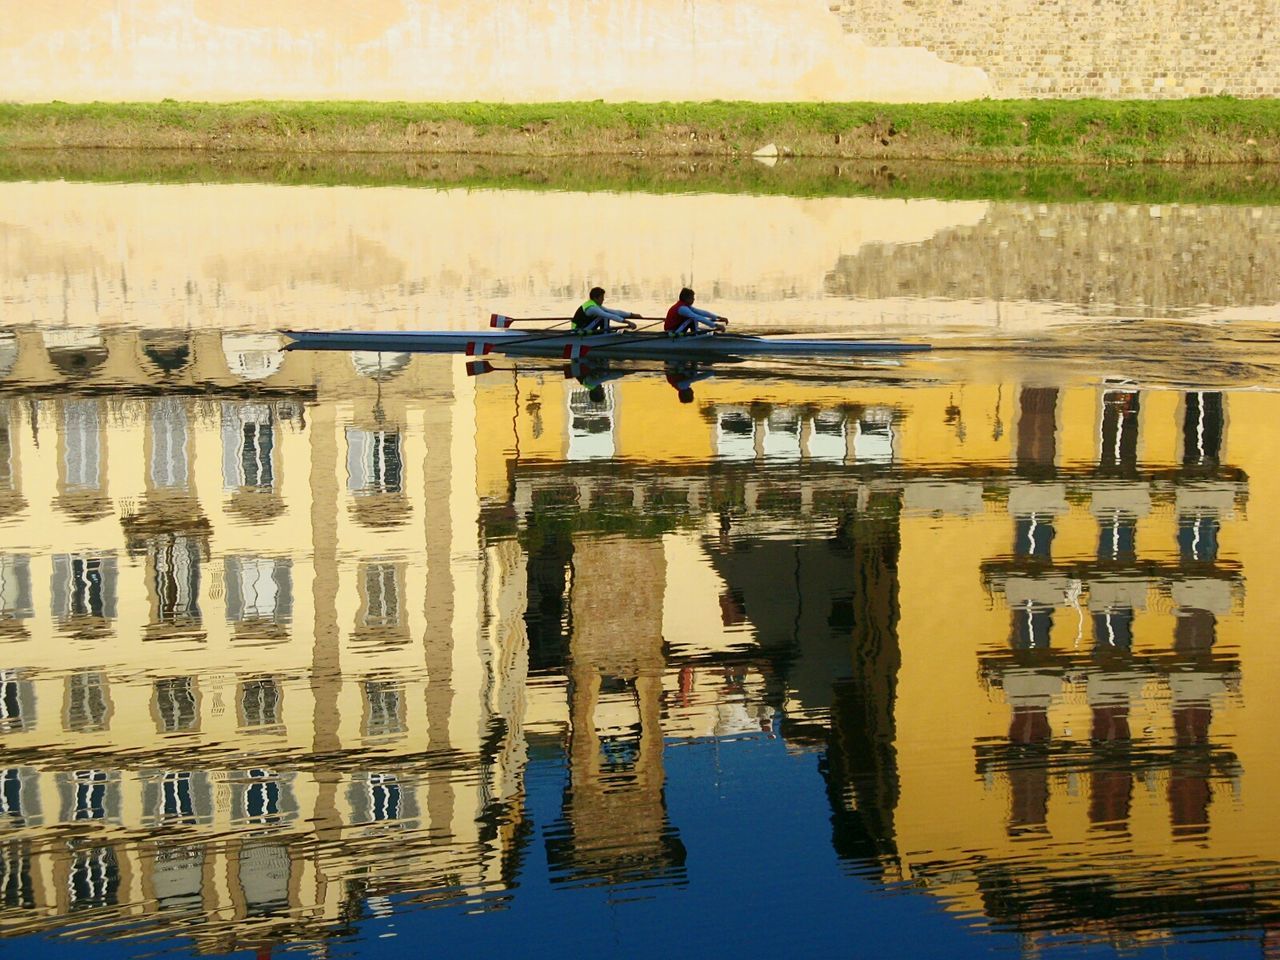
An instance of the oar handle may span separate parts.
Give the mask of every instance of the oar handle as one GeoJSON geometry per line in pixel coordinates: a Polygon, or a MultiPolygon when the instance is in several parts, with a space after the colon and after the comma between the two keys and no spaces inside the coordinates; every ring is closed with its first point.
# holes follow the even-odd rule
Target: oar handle
{"type": "Polygon", "coordinates": [[[553,322],[559,325],[571,321],[573,317],[528,317],[518,318],[492,313],[490,319],[490,327],[502,329],[516,323],[541,322],[553,322]]]}

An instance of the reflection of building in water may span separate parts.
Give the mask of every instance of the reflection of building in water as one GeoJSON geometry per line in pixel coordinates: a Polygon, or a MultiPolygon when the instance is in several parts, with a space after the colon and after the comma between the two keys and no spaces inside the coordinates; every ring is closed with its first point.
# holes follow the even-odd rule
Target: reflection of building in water
{"type": "MultiPolygon", "coordinates": [[[[1179,856],[1165,852],[1141,852],[1154,825],[1138,791],[1164,794],[1165,828],[1173,841],[1209,837],[1215,793],[1237,790],[1244,769],[1229,739],[1211,735],[1214,712],[1232,700],[1242,671],[1236,651],[1218,644],[1217,620],[1238,611],[1244,588],[1238,564],[1220,559],[1217,540],[1222,521],[1240,517],[1247,485],[1243,472],[1222,465],[1226,422],[1225,398],[1219,393],[1185,393],[1176,411],[1160,396],[1165,423],[1154,422],[1146,397],[1136,391],[1103,391],[1095,467],[1053,464],[1044,456],[1017,465],[1037,482],[1008,494],[1016,541],[1010,557],[982,563],[983,578],[1005,602],[1013,622],[1007,649],[989,648],[980,655],[982,674],[1009,705],[1007,737],[976,742],[978,769],[991,785],[1004,782],[1010,792],[1006,826],[1011,837],[1051,844],[1062,840],[1054,826],[1069,814],[1082,817],[1090,835],[1124,837],[1145,870],[1179,856]],[[1149,431],[1159,445],[1175,440],[1163,467],[1144,467],[1141,452],[1149,431]],[[1056,534],[1029,550],[1033,529],[1048,517],[1056,534]]],[[[1112,895],[1069,899],[1067,888],[1079,878],[1054,863],[1046,846],[1046,870],[1011,880],[998,865],[977,878],[990,908],[997,904],[997,885],[1009,881],[1011,891],[995,917],[1034,931],[1052,902],[1057,926],[1093,929],[1115,914],[1112,895]]],[[[1025,393],[1019,432],[1042,432],[1050,414],[1025,393]]],[[[1098,865],[1109,886],[1143,886],[1142,872],[1098,865]]],[[[1162,918],[1171,927],[1203,923],[1199,908],[1162,918]]],[[[1018,451],[1047,450],[1045,443],[1019,440],[1018,451]]],[[[1113,936],[1127,924],[1116,918],[1113,936]]]]}
{"type": "MultiPolygon", "coordinates": [[[[960,407],[947,390],[859,388],[846,392],[714,380],[700,384],[697,407],[663,404],[641,377],[614,381],[615,445],[609,462],[566,462],[567,434],[547,414],[557,409],[555,380],[528,376],[501,402],[502,383],[478,385],[481,431],[506,432],[502,458],[480,455],[486,524],[495,532],[512,525],[530,545],[524,625],[545,666],[559,664],[576,642],[576,555],[586,531],[663,537],[666,569],[667,729],[696,725],[698,678],[742,663],[755,677],[762,710],[783,709],[779,730],[793,748],[822,750],[838,851],[862,869],[927,885],[960,911],[976,911],[1030,931],[1066,928],[1113,940],[1209,922],[1187,894],[1152,887],[1152,876],[1179,878],[1188,891],[1200,882],[1241,906],[1229,926],[1274,909],[1280,871],[1264,866],[1249,905],[1228,890],[1224,862],[1256,863],[1260,820],[1238,801],[1244,774],[1266,783],[1265,763],[1251,765],[1241,746],[1252,734],[1240,701],[1241,645],[1266,618],[1243,604],[1241,534],[1266,544],[1259,526],[1240,528],[1250,478],[1227,454],[1227,398],[1221,394],[1029,386],[1017,391],[970,383],[960,407]],[[1064,844],[1076,844],[1103,886],[1085,885],[1077,863],[1058,856],[1064,844]],[[1146,917],[1115,902],[1150,897],[1169,905],[1146,917]],[[540,433],[509,407],[535,401],[543,414],[540,433]],[[680,546],[692,535],[703,543],[697,556],[680,546]]],[[[1267,422],[1265,400],[1233,393],[1231,421],[1267,422]]],[[[1269,474],[1265,451],[1242,450],[1241,461],[1269,474]]],[[[1252,737],[1253,757],[1268,756],[1265,738],[1252,737]]],[[[1266,676],[1268,660],[1255,657],[1251,668],[1266,676]]]]}
{"type": "Polygon", "coordinates": [[[819,751],[838,855],[854,868],[935,892],[950,906],[1034,932],[1055,927],[1109,937],[1208,922],[1190,896],[1220,862],[1262,863],[1250,892],[1206,887],[1240,914],[1275,912],[1268,825],[1270,704],[1258,696],[1243,711],[1242,679],[1268,687],[1274,658],[1248,654],[1276,612],[1258,590],[1243,604],[1244,565],[1264,566],[1274,537],[1265,512],[1244,523],[1245,495],[1262,504],[1276,473],[1267,456],[1232,439],[1270,424],[1266,397],[1064,387],[897,387],[710,378],[682,405],[659,374],[611,380],[603,400],[579,397],[557,372],[467,381],[449,358],[415,356],[389,373],[340,353],[266,355],[206,333],[163,344],[165,395],[105,393],[131,356],[153,382],[157,361],[132,339],[103,338],[106,357],[68,380],[26,331],[14,367],[37,388],[7,406],[11,462],[23,496],[0,543],[0,801],[3,925],[18,932],[60,928],[87,909],[99,931],[135,912],[195,932],[202,950],[248,948],[320,936],[357,918],[364,900],[401,890],[480,905],[513,883],[531,834],[523,774],[528,757],[567,758],[569,782],[545,841],[555,878],[572,883],[676,882],[700,852],[667,810],[664,737],[783,738],[787,749],[819,751]],[[1160,910],[1144,919],[1123,911],[1150,893],[1161,877],[1160,910]],[[1081,899],[1081,861],[1099,878],[1081,899]]]}
{"type": "Polygon", "coordinates": [[[663,657],[662,644],[664,561],[661,541],[652,539],[603,540],[591,537],[574,541],[570,603],[573,625],[568,664],[571,727],[569,741],[569,778],[563,802],[563,824],[554,828],[548,843],[548,861],[561,879],[572,881],[622,883],[682,876],[686,851],[667,818],[664,794],[663,735],[661,713],[663,657]],[[624,592],[617,589],[619,582],[629,585],[624,592]]]}
{"type": "Polygon", "coordinates": [[[475,552],[475,484],[465,461],[453,468],[449,451],[472,442],[467,407],[453,392],[461,373],[445,357],[398,365],[396,375],[354,379],[348,355],[280,354],[274,338],[105,335],[88,363],[48,357],[38,335],[16,335],[27,402],[0,399],[0,508],[17,511],[0,550],[0,726],[7,750],[0,770],[2,924],[15,933],[64,927],[72,914],[93,910],[100,930],[142,912],[156,922],[190,924],[203,950],[230,950],[318,936],[350,918],[353,898],[408,888],[454,898],[505,886],[517,857],[522,751],[508,749],[497,729],[520,741],[521,716],[503,670],[523,681],[520,648],[492,649],[481,628],[482,572],[454,570],[449,559],[475,552]],[[302,411],[320,381],[342,394],[302,411]],[[393,496],[396,524],[377,523],[393,496]],[[384,498],[372,521],[360,500],[384,498]],[[388,830],[399,831],[394,853],[383,843],[388,830]],[[158,369],[167,392],[154,396],[158,369]]]}

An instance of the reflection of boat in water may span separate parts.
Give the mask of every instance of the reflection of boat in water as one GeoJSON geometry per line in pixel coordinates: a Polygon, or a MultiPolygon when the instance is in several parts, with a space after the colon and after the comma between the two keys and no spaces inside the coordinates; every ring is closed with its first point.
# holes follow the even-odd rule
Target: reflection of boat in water
{"type": "Polygon", "coordinates": [[[287,349],[322,349],[371,351],[466,352],[470,354],[494,352],[528,356],[577,357],[588,354],[621,358],[636,357],[846,356],[927,351],[929,344],[891,341],[836,339],[813,339],[726,334],[672,337],[664,333],[617,333],[586,336],[495,329],[487,331],[281,331],[290,340],[287,349]]]}

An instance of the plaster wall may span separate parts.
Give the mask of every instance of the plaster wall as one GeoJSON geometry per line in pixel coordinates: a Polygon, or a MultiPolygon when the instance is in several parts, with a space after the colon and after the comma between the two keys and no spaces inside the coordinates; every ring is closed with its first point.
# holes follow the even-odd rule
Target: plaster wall
{"type": "Polygon", "coordinates": [[[572,0],[479,4],[456,0],[370,0],[366,3],[228,0],[56,0],[40,5],[4,0],[0,4],[0,100],[143,101],[169,98],[206,101],[253,99],[309,99],[526,102],[604,99],[614,101],[745,99],[764,101],[867,100],[894,101],[972,99],[991,92],[981,68],[948,63],[920,47],[872,48],[842,29],[838,19],[818,0],[572,0]]]}

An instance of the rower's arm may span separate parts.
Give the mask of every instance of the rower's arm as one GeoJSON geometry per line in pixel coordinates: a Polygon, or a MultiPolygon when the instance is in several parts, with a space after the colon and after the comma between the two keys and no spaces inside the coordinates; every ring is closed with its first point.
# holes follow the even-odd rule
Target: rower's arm
{"type": "Polygon", "coordinates": [[[682,325],[682,329],[687,329],[691,327],[695,330],[704,329],[715,329],[716,321],[720,319],[716,314],[687,305],[681,305],[678,311],[678,315],[686,320],[686,324],[682,325]]]}
{"type": "Polygon", "coordinates": [[[584,312],[590,322],[586,329],[591,330],[606,322],[615,322],[626,323],[631,315],[627,312],[610,310],[595,304],[584,312]]]}

